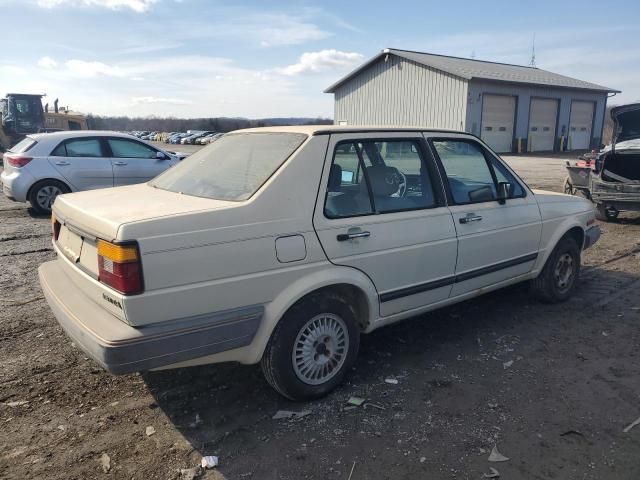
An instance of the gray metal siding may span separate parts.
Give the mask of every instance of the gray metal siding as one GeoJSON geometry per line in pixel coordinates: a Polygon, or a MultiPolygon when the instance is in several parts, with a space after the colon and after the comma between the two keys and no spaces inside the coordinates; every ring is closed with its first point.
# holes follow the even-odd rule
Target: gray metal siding
{"type": "Polygon", "coordinates": [[[607,97],[607,93],[560,88],[549,88],[526,86],[521,86],[505,83],[470,80],[469,85],[469,95],[466,116],[466,125],[465,130],[476,135],[480,134],[482,107],[482,94],[497,94],[517,96],[516,114],[515,145],[517,145],[517,139],[522,138],[525,142],[528,136],[531,97],[550,98],[559,100],[559,107],[556,136],[558,140],[564,134],[565,140],[569,130],[571,100],[577,100],[590,101],[595,103],[594,119],[592,133],[591,146],[596,147],[602,142],[601,138],[607,97]]]}
{"type": "Polygon", "coordinates": [[[340,86],[335,90],[334,119],[336,124],[345,121],[350,125],[419,126],[460,130],[464,130],[467,102],[467,81],[446,73],[435,70],[405,59],[389,56],[388,61],[382,59],[340,86]]]}

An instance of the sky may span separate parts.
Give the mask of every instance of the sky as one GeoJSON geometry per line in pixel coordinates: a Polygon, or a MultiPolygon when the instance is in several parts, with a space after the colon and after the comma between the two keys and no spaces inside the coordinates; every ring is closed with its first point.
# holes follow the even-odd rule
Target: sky
{"type": "Polygon", "coordinates": [[[337,0],[313,1],[123,0],[0,0],[0,97],[9,92],[48,94],[44,102],[60,98],[60,103],[80,112],[104,115],[199,117],[225,116],[255,118],[300,116],[333,118],[333,97],[322,90],[385,48],[396,48],[525,65],[530,64],[534,34],[537,67],[623,91],[608,102],[612,105],[640,100],[639,1],[581,1],[545,2],[454,0],[449,2],[420,0],[386,2],[337,0]]]}

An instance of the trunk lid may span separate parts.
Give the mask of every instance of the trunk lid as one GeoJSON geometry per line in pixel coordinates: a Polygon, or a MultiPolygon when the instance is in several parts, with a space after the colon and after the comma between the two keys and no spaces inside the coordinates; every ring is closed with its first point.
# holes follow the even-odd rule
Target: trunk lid
{"type": "Polygon", "coordinates": [[[222,201],[185,195],[155,188],[147,184],[140,184],[128,186],[87,191],[57,196],[53,209],[54,214],[62,223],[82,232],[108,241],[119,240],[136,240],[134,239],[118,239],[119,228],[125,224],[149,219],[222,208],[235,205],[237,202],[222,201]]]}
{"type": "Polygon", "coordinates": [[[616,143],[640,138],[640,103],[635,103],[612,108],[611,113],[611,117],[614,122],[614,137],[612,143],[615,147],[616,143]]]}

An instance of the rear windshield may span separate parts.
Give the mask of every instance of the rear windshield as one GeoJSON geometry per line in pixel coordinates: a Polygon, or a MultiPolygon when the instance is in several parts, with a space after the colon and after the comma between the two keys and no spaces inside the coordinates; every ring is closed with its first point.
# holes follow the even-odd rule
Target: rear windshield
{"type": "Polygon", "coordinates": [[[209,146],[193,154],[174,167],[159,176],[149,183],[157,188],[189,195],[221,200],[240,201],[250,198],[293,153],[306,140],[306,135],[290,133],[239,133],[225,135],[209,146]]]}
{"type": "Polygon", "coordinates": [[[11,148],[9,150],[10,152],[15,153],[23,153],[27,151],[34,146],[37,142],[31,138],[27,137],[26,137],[11,148]]]}

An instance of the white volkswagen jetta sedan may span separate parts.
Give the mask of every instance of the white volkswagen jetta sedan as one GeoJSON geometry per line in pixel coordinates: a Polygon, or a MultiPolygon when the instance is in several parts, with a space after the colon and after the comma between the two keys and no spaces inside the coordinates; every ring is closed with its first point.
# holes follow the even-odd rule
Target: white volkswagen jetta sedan
{"type": "Polygon", "coordinates": [[[145,182],[161,173],[182,159],[184,155],[168,152],[157,148],[132,136],[115,132],[101,131],[65,131],[52,133],[29,135],[4,154],[4,170],[0,176],[4,194],[9,198],[18,202],[29,202],[35,211],[41,214],[51,213],[51,206],[57,195],[64,193],[132,184],[145,182]]]}
{"type": "Polygon", "coordinates": [[[581,198],[529,189],[482,141],[470,134],[405,128],[394,129],[330,126],[309,126],[243,130],[228,134],[147,184],[58,196],[54,205],[53,232],[57,258],[39,268],[41,286],[56,317],[73,341],[106,369],[116,374],[230,361],[261,364],[267,380],[278,392],[294,400],[324,396],[341,382],[356,359],[360,335],[392,323],[514,283],[530,280],[536,296],[547,302],[560,302],[572,295],[579,272],[581,252],[600,238],[591,203],[581,198]]]}

